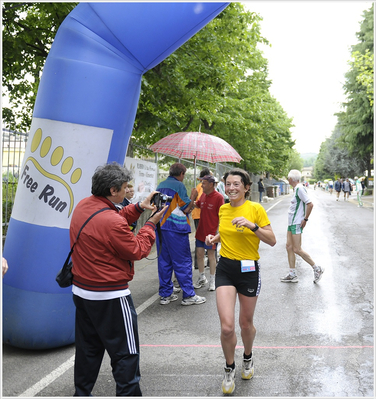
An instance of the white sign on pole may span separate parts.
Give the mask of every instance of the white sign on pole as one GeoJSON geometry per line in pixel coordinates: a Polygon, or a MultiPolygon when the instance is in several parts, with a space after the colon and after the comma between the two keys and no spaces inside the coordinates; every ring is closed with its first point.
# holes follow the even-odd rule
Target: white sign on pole
{"type": "Polygon", "coordinates": [[[131,171],[133,175],[133,180],[129,183],[134,186],[135,195],[132,199],[132,203],[141,202],[152,192],[156,190],[157,184],[157,164],[152,162],[126,157],[125,161],[125,165],[127,169],[131,171]]]}

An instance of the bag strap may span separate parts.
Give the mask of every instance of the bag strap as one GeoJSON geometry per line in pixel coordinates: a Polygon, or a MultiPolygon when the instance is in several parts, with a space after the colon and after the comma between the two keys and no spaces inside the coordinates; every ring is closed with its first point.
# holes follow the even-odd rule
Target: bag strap
{"type": "Polygon", "coordinates": [[[104,211],[106,210],[110,210],[113,208],[107,207],[105,208],[103,208],[97,211],[88,218],[82,226],[79,231],[75,241],[72,246],[72,247],[68,256],[68,260],[73,251],[73,249],[80,235],[82,230],[86,225],[93,217],[99,213],[104,211]]]}

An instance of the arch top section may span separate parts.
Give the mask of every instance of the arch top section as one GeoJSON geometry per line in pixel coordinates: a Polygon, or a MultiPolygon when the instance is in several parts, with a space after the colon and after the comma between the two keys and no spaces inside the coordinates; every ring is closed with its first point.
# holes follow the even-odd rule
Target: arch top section
{"type": "Polygon", "coordinates": [[[162,61],[202,28],[224,9],[230,3],[194,3],[168,2],[164,3],[152,2],[146,4],[141,2],[126,2],[124,3],[81,3],[70,13],[65,22],[76,25],[75,29],[80,29],[82,33],[94,37],[105,45],[109,45],[142,73],[152,68],[162,61]]]}

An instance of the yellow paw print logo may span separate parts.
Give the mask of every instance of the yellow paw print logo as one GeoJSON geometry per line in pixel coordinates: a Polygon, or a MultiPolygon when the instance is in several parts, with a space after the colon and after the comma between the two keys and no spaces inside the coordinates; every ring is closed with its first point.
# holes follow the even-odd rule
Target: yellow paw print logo
{"type": "Polygon", "coordinates": [[[70,199],[70,204],[68,218],[73,210],[74,200],[73,192],[69,184],[76,184],[80,179],[82,175],[82,170],[79,168],[73,169],[74,161],[70,155],[64,159],[64,148],[60,146],[51,151],[52,145],[52,140],[50,136],[47,136],[42,142],[42,129],[38,128],[35,133],[31,145],[31,152],[37,154],[38,147],[40,157],[44,158],[50,154],[50,163],[52,167],[56,167],[60,165],[60,170],[63,175],[68,175],[66,180],[55,174],[44,169],[34,157],[30,156],[26,161],[30,160],[41,174],[46,177],[62,184],[67,189],[70,199]]]}

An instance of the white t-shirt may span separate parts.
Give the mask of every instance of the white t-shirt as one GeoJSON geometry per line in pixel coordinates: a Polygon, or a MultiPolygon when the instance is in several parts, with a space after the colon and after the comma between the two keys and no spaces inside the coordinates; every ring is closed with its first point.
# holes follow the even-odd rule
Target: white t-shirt
{"type": "Polygon", "coordinates": [[[306,204],[310,203],[311,201],[309,197],[306,188],[300,183],[295,186],[293,195],[288,212],[288,226],[295,225],[300,225],[305,216],[305,212],[306,204]]]}

